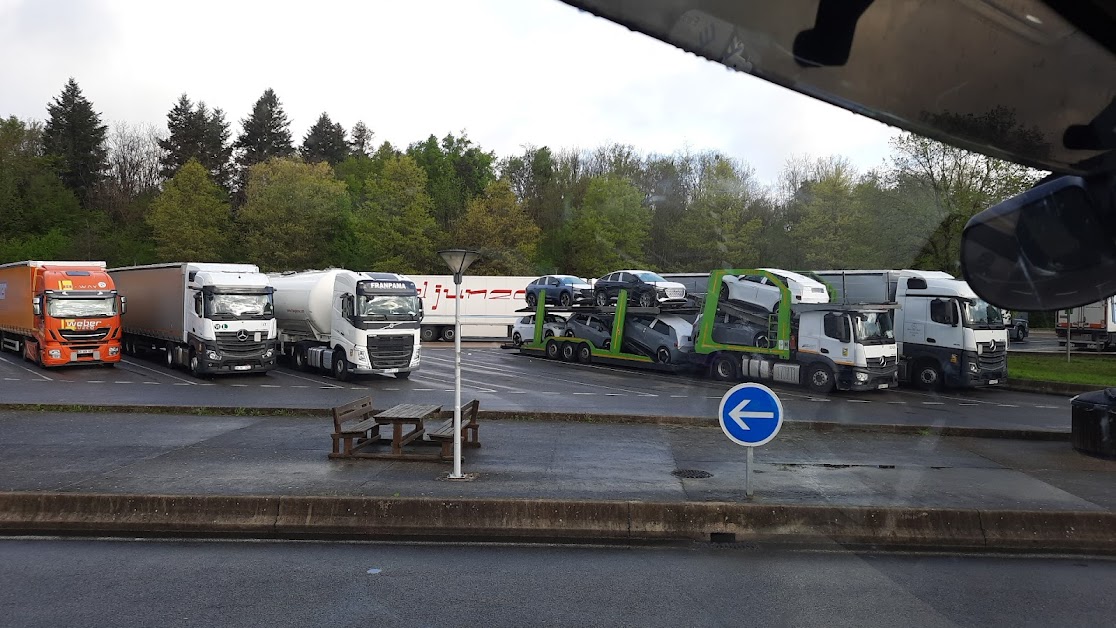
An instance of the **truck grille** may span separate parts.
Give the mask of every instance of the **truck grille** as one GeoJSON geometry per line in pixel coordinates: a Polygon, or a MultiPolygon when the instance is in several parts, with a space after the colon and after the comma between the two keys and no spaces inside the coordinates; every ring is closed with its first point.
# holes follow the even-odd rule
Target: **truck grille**
{"type": "Polygon", "coordinates": [[[218,352],[225,358],[256,357],[263,353],[265,346],[265,341],[254,342],[256,332],[248,332],[247,337],[243,342],[237,338],[239,332],[216,332],[216,343],[218,352]]]}
{"type": "Polygon", "coordinates": [[[92,330],[60,330],[59,333],[64,340],[75,342],[89,342],[102,340],[108,336],[109,332],[109,328],[103,328],[92,330]]]}
{"type": "Polygon", "coordinates": [[[667,298],[676,299],[686,298],[685,297],[686,292],[684,288],[666,288],[664,291],[667,298]]]}
{"type": "Polygon", "coordinates": [[[895,368],[897,358],[893,356],[885,356],[883,357],[867,358],[866,362],[867,368],[870,372],[882,374],[892,370],[895,368]]]}
{"type": "Polygon", "coordinates": [[[380,336],[369,336],[367,346],[372,368],[377,369],[400,368],[409,367],[414,345],[414,337],[410,335],[382,335],[380,336]]]}
{"type": "Polygon", "coordinates": [[[985,349],[978,358],[979,365],[982,371],[996,371],[1006,369],[1006,349],[1001,349],[993,351],[985,349]]]}

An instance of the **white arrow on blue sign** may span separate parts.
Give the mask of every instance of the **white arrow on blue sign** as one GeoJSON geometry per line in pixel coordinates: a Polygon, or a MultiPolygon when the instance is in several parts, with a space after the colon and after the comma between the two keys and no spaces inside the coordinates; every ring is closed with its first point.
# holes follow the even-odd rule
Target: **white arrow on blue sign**
{"type": "Polygon", "coordinates": [[[780,430],[783,418],[783,410],[779,399],[776,394],[764,385],[756,383],[742,383],[732,388],[722,397],[719,408],[719,420],[722,430],[728,438],[739,445],[751,447],[764,445],[773,439],[780,430]]]}

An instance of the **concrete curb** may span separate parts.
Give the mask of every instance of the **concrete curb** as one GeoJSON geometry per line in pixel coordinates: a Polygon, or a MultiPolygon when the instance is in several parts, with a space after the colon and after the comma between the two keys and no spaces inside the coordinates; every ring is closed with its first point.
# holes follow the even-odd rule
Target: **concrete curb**
{"type": "MultiPolygon", "coordinates": [[[[935,426],[892,424],[862,424],[816,421],[786,421],[781,430],[785,432],[851,432],[927,436],[948,436],[1046,441],[1070,441],[1070,432],[1024,429],[979,428],[962,426],[935,426]]],[[[201,416],[329,416],[331,410],[318,408],[264,408],[104,405],[46,404],[0,404],[0,411],[175,414],[201,416]]],[[[480,410],[478,418],[484,420],[498,420],[661,425],[688,427],[718,427],[713,417],[701,417],[545,412],[500,411],[480,410]]]]}
{"type": "Polygon", "coordinates": [[[717,541],[803,546],[829,546],[946,551],[1018,551],[1048,553],[1116,553],[1116,512],[1058,512],[780,505],[741,503],[470,499],[286,496],[196,496],[41,493],[0,493],[0,534],[117,535],[201,535],[258,538],[313,538],[347,540],[424,539],[450,541],[542,541],[643,543],[669,541],[717,541]]]}
{"type": "Polygon", "coordinates": [[[1011,378],[1000,387],[1007,390],[1021,392],[1047,394],[1063,396],[1073,396],[1081,393],[1101,390],[1105,386],[1079,384],[1019,379],[1011,378]]]}

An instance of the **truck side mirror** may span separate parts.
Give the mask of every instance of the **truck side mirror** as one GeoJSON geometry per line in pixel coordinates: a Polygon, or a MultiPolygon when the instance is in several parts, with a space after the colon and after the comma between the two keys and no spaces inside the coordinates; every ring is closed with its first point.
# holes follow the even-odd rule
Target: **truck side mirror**
{"type": "Polygon", "coordinates": [[[42,296],[35,296],[32,300],[33,312],[34,316],[42,316],[42,296]]]}
{"type": "Polygon", "coordinates": [[[126,297],[121,295],[119,298],[120,302],[120,314],[122,315],[127,313],[127,301],[126,297]]]}

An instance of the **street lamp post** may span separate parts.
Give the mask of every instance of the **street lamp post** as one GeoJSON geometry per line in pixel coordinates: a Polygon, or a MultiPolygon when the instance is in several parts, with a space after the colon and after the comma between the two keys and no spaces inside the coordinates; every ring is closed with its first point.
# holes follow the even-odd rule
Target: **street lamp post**
{"type": "Polygon", "coordinates": [[[455,353],[454,372],[455,376],[454,419],[453,435],[454,441],[454,464],[450,479],[464,479],[461,468],[462,457],[461,428],[461,386],[460,309],[461,287],[463,273],[480,257],[479,252],[461,249],[450,249],[437,252],[454,274],[455,294],[454,331],[455,353]]]}

